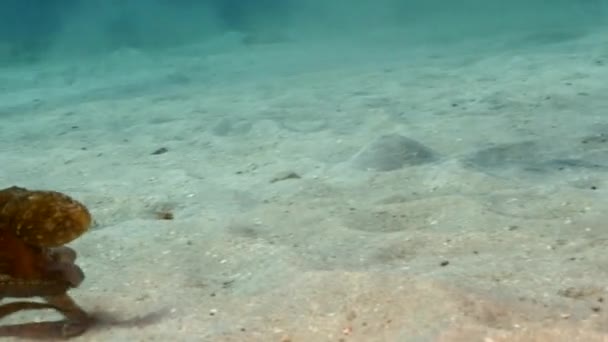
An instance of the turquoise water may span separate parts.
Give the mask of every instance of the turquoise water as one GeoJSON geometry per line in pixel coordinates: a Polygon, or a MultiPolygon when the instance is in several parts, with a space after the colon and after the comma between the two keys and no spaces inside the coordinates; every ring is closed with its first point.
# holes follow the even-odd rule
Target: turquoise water
{"type": "Polygon", "coordinates": [[[473,1],[467,0],[456,3],[435,0],[423,1],[381,0],[377,1],[263,0],[206,0],[196,1],[184,0],[172,1],[152,0],[122,1],[34,0],[5,0],[0,15],[0,58],[4,63],[42,59],[51,50],[55,53],[101,53],[123,47],[155,49],[184,44],[200,43],[226,31],[236,31],[257,36],[249,37],[252,42],[261,42],[289,34],[291,38],[335,36],[348,39],[370,30],[393,29],[415,30],[415,36],[427,44],[437,39],[464,40],[511,33],[530,34],[529,44],[539,45],[570,39],[584,31],[606,24],[608,3],[600,0],[473,1]]]}

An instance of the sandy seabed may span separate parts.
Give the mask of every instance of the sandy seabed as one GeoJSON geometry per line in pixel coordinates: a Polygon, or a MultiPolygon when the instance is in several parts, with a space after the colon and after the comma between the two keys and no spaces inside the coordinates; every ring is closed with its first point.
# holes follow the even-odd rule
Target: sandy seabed
{"type": "MultiPolygon", "coordinates": [[[[71,294],[87,311],[102,311],[118,319],[149,317],[134,325],[94,328],[76,341],[608,341],[608,253],[608,82],[608,35],[597,33],[535,46],[529,37],[518,36],[442,46],[394,47],[389,41],[361,44],[286,43],[243,47],[237,44],[192,46],[155,54],[126,49],[100,59],[58,62],[2,71],[0,185],[63,191],[87,204],[96,219],[92,230],[73,243],[87,280],[71,294]],[[416,141],[434,153],[432,160],[410,164],[388,171],[369,169],[353,166],[353,158],[377,138],[395,133],[416,141]]],[[[52,314],[23,314],[11,320],[50,319],[52,314]]]]}

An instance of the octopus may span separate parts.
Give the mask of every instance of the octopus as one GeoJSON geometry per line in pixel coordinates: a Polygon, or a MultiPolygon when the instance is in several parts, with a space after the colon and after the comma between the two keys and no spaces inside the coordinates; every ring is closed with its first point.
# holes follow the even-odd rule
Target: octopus
{"type": "Polygon", "coordinates": [[[64,318],[58,321],[21,323],[0,326],[0,337],[10,336],[34,338],[68,338],[82,335],[92,324],[94,319],[86,312],[68,295],[68,291],[79,286],[84,279],[84,273],[75,262],[77,255],[72,248],[65,246],[88,230],[92,219],[90,213],[84,205],[64,194],[52,191],[34,191],[16,186],[0,190],[0,319],[17,312],[28,310],[52,309],[60,313],[64,318]],[[1,305],[3,298],[15,298],[15,300],[1,305]],[[43,301],[30,301],[25,299],[39,296],[43,301]]]}

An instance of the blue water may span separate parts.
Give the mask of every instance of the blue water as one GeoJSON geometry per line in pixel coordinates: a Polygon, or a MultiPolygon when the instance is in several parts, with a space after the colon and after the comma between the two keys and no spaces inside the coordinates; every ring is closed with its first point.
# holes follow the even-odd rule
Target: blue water
{"type": "MultiPolygon", "coordinates": [[[[334,1],[312,0],[173,0],[94,1],[71,0],[4,0],[0,14],[0,59],[6,63],[42,58],[47,51],[59,45],[65,50],[89,53],[107,52],[121,47],[148,48],[160,48],[203,41],[213,35],[228,31],[235,31],[247,33],[272,30],[277,36],[288,30],[293,37],[328,33],[349,38],[363,31],[391,28],[414,29],[429,42],[434,37],[448,36],[452,39],[464,40],[487,35],[524,30],[531,34],[559,31],[561,35],[552,35],[555,40],[567,38],[569,31],[576,35],[583,29],[606,24],[608,2],[599,0],[580,0],[492,1],[470,0],[454,2],[433,0],[377,0],[334,1]]],[[[547,35],[537,43],[547,43],[547,35]]]]}

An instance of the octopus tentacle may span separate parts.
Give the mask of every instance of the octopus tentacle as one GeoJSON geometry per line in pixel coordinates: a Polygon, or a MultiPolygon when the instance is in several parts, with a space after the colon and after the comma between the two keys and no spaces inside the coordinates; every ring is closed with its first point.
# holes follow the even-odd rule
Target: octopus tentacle
{"type": "Polygon", "coordinates": [[[5,317],[16,312],[24,310],[51,309],[60,310],[55,306],[48,303],[33,302],[21,301],[16,302],[12,302],[0,305],[0,319],[5,317]]]}

